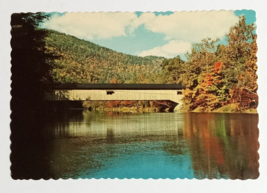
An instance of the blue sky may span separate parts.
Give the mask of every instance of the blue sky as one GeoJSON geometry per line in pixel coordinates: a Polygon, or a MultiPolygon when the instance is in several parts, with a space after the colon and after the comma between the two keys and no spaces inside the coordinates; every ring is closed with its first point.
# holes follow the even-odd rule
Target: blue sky
{"type": "Polygon", "coordinates": [[[220,38],[219,44],[226,44],[225,35],[229,30],[238,20],[238,15],[245,15],[247,24],[255,23],[256,19],[256,13],[252,10],[238,10],[236,11],[213,11],[191,12],[166,12],[144,13],[140,12],[132,13],[128,12],[124,13],[106,13],[102,12],[98,13],[52,13],[50,20],[42,24],[42,27],[58,31],[75,36],[81,39],[87,40],[97,44],[123,53],[142,56],[151,55],[163,56],[167,58],[171,58],[180,55],[185,59],[184,54],[190,50],[192,44],[202,41],[201,39],[209,37],[213,39],[220,38]]]}

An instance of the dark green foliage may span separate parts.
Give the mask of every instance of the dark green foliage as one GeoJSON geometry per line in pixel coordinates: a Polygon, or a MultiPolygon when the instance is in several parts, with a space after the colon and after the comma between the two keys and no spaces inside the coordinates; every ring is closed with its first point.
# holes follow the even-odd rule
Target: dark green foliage
{"type": "Polygon", "coordinates": [[[185,61],[181,60],[180,56],[176,56],[178,57],[172,59],[166,60],[163,61],[162,66],[163,71],[166,83],[177,84],[182,83],[183,81],[182,79],[184,78],[183,75],[186,72],[187,66],[185,63],[185,61]]]}
{"type": "Polygon", "coordinates": [[[46,50],[45,45],[45,38],[47,35],[47,31],[41,31],[36,29],[40,22],[46,19],[48,19],[48,15],[40,13],[21,13],[17,14],[13,14],[11,17],[11,33],[12,37],[11,41],[12,53],[11,51],[12,62],[12,95],[15,102],[16,96],[20,100],[19,104],[24,103],[26,105],[30,105],[39,100],[43,97],[43,82],[52,81],[51,73],[53,66],[53,60],[55,59],[55,55],[53,56],[46,50]]]}

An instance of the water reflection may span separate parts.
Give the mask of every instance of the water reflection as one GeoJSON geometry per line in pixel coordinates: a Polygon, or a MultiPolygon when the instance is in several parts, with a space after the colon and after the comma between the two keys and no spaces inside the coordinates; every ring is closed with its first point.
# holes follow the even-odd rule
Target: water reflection
{"type": "Polygon", "coordinates": [[[257,151],[259,146],[258,141],[258,131],[257,127],[258,119],[257,115],[239,114],[187,114],[188,118],[185,118],[184,135],[187,140],[188,147],[192,153],[193,166],[196,178],[226,178],[237,179],[257,178],[259,174],[258,171],[258,155],[257,151]]]}
{"type": "Polygon", "coordinates": [[[109,178],[179,178],[220,178],[241,179],[256,178],[259,176],[258,167],[258,131],[257,127],[258,119],[258,115],[239,114],[185,113],[186,114],[169,113],[125,114],[75,111],[54,121],[47,122],[45,134],[51,142],[51,149],[49,157],[51,164],[52,177],[57,178],[80,178],[109,178]]]}

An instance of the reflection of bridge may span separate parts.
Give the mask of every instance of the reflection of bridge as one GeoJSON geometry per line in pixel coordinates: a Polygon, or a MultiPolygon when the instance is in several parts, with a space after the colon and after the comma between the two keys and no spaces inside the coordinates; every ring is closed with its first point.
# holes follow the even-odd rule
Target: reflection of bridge
{"type": "MultiPolygon", "coordinates": [[[[46,100],[61,101],[72,101],[95,100],[169,100],[175,102],[173,103],[182,104],[182,97],[183,99],[182,90],[185,88],[181,85],[177,84],[82,84],[84,83],[76,84],[68,84],[53,84],[49,85],[50,89],[50,92],[46,94],[46,100]]],[[[176,106],[180,107],[181,105],[176,106]]]]}

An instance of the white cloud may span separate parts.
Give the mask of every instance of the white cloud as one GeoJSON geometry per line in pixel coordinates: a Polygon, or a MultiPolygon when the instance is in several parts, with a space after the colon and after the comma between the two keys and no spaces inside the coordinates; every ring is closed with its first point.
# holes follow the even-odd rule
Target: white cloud
{"type": "Polygon", "coordinates": [[[167,58],[171,58],[177,56],[177,55],[187,53],[185,52],[190,51],[191,47],[191,43],[188,42],[178,41],[173,40],[169,42],[169,43],[162,46],[156,47],[150,50],[147,50],[143,51],[139,54],[138,55],[143,57],[146,56],[151,56],[149,55],[158,56],[162,56],[167,58]]]}
{"type": "Polygon", "coordinates": [[[113,13],[109,12],[87,13],[66,13],[63,15],[59,15],[55,14],[51,19],[44,23],[42,27],[51,29],[78,37],[79,38],[88,40],[99,39],[105,39],[122,36],[127,36],[134,34],[134,30],[138,28],[140,25],[144,25],[147,30],[157,33],[161,33],[165,35],[165,40],[169,40],[169,43],[162,46],[159,46],[149,50],[142,51],[138,56],[145,56],[149,55],[162,56],[169,58],[185,53],[190,50],[191,44],[199,42],[203,39],[208,37],[212,39],[221,38],[225,36],[229,30],[231,26],[238,22],[238,18],[233,11],[199,11],[197,12],[175,12],[170,15],[159,15],[157,16],[153,13],[143,13],[139,18],[135,13],[125,12],[126,13],[121,12],[113,13]]]}
{"type": "Polygon", "coordinates": [[[186,41],[191,42],[198,42],[207,37],[214,39],[221,38],[226,35],[229,30],[231,26],[238,22],[238,18],[233,11],[203,11],[199,12],[175,12],[170,15],[161,15],[157,16],[153,13],[143,13],[140,17],[135,25],[136,26],[144,24],[146,29],[154,32],[161,33],[165,34],[166,39],[169,40],[173,39],[186,41]]]}
{"type": "Polygon", "coordinates": [[[127,12],[125,13],[120,12],[118,13],[108,13],[101,12],[97,13],[67,13],[63,15],[55,15],[49,20],[42,25],[42,27],[51,29],[68,34],[75,36],[79,38],[90,40],[93,39],[105,39],[113,37],[121,36],[125,36],[128,34],[132,33],[137,26],[134,26],[136,22],[133,21],[137,19],[136,14],[127,12]]]}
{"type": "Polygon", "coordinates": [[[175,12],[170,15],[159,15],[157,16],[153,13],[143,13],[139,18],[135,13],[127,12],[121,12],[113,13],[109,12],[89,13],[67,13],[63,15],[55,15],[48,21],[43,24],[43,27],[51,29],[68,34],[73,35],[79,38],[90,40],[95,39],[104,39],[121,36],[126,36],[132,34],[137,27],[143,24],[147,30],[158,33],[162,33],[165,35],[165,39],[170,40],[180,40],[188,42],[198,42],[207,37],[214,39],[217,38],[221,38],[228,32],[230,27],[234,25],[238,20],[233,11],[198,11],[196,12],[175,12]]]}

